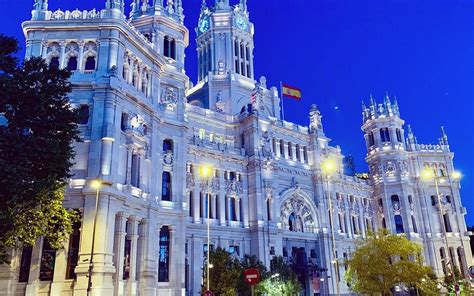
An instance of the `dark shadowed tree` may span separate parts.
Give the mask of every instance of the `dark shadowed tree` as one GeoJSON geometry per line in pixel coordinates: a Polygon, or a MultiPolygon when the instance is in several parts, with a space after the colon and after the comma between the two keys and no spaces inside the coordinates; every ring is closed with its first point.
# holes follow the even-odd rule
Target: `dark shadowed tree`
{"type": "Polygon", "coordinates": [[[76,218],[76,214],[65,209],[62,204],[66,182],[68,178],[74,155],[72,142],[78,139],[77,112],[71,108],[67,96],[71,89],[68,79],[70,75],[68,71],[49,66],[40,58],[31,58],[20,65],[14,56],[18,48],[17,40],[0,34],[0,226],[0,263],[8,262],[7,249],[25,245],[33,245],[39,237],[45,236],[54,248],[59,248],[72,230],[72,223],[76,218]]]}

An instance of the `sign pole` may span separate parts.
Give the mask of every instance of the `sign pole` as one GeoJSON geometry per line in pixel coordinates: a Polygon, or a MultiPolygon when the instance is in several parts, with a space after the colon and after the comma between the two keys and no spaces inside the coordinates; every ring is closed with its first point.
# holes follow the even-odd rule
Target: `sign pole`
{"type": "Polygon", "coordinates": [[[255,285],[251,285],[251,296],[254,296],[255,294],[255,285]]]}
{"type": "Polygon", "coordinates": [[[283,122],[285,117],[284,108],[284,100],[283,89],[283,85],[282,81],[280,81],[280,85],[281,99],[281,108],[282,116],[282,120],[283,122]]]}

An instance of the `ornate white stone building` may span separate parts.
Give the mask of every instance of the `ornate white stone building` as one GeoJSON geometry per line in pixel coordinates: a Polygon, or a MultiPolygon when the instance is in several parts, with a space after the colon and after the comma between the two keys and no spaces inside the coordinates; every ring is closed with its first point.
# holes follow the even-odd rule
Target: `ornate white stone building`
{"type": "Polygon", "coordinates": [[[304,288],[304,295],[335,295],[337,278],[332,263],[331,227],[328,212],[328,195],[334,206],[334,229],[342,295],[350,293],[342,277],[345,267],[342,259],[350,257],[356,239],[365,237],[368,231],[383,227],[423,244],[426,263],[441,277],[448,262],[457,266],[465,275],[472,260],[464,217],[466,210],[461,204],[459,182],[450,178],[453,171],[453,156],[444,131],[437,145],[418,144],[409,126],[406,138],[397,103],[387,98],[379,105],[372,98],[369,107],[363,107],[363,130],[368,152],[369,178],[345,175],[342,169],[343,156],[339,147],[332,147],[324,132],[320,113],[314,104],[308,112],[308,126],[301,126],[280,119],[280,95],[275,87],[267,87],[265,78],[254,79],[253,47],[254,26],[250,21],[245,0],[232,5],[226,0],[218,0],[209,8],[203,0],[199,22],[196,29],[199,72],[197,84],[193,86],[185,73],[184,62],[189,32],[183,24],[184,15],[181,0],[133,0],[129,17],[124,16],[124,0],[106,0],[105,9],[88,11],[49,11],[47,0],[35,0],[31,20],[22,23],[26,41],[26,57],[41,56],[50,64],[73,71],[71,102],[81,110],[80,130],[83,142],[75,144],[77,154],[64,205],[82,212],[82,219],[62,251],[53,251],[45,239],[40,239],[35,246],[12,251],[12,264],[0,267],[0,295],[86,295],[90,255],[93,251],[92,295],[200,295],[206,251],[207,196],[210,192],[211,247],[221,246],[236,256],[255,255],[268,266],[275,255],[282,255],[292,264],[304,288]],[[443,210],[441,217],[434,184],[421,182],[420,171],[427,166],[446,178],[439,186],[443,210]],[[331,179],[329,191],[321,170],[321,161],[328,158],[338,159],[340,170],[331,179]],[[92,242],[96,193],[90,182],[101,178],[94,248],[92,242]],[[213,177],[206,183],[197,173],[203,163],[213,166],[213,177]],[[442,230],[447,229],[447,244],[442,230]]]}

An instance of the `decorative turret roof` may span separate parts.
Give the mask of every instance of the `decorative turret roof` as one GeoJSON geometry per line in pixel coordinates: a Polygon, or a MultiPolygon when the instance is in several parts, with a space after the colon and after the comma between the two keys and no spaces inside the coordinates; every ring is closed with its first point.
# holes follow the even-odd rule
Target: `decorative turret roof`
{"type": "Polygon", "coordinates": [[[384,117],[391,117],[395,116],[399,117],[400,116],[397,99],[395,97],[392,104],[389,94],[388,96],[388,92],[384,98],[384,103],[377,104],[371,93],[369,98],[370,104],[368,108],[363,101],[362,103],[363,117],[363,121],[365,122],[369,120],[384,117]]]}

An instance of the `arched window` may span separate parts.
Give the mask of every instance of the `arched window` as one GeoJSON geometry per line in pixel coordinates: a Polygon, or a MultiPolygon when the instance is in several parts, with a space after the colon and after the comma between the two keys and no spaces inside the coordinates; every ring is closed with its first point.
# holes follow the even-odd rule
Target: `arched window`
{"type": "Polygon", "coordinates": [[[159,259],[158,282],[169,282],[169,262],[170,240],[170,232],[168,226],[163,226],[160,231],[159,238],[159,259]]]}
{"type": "Polygon", "coordinates": [[[389,130],[388,128],[381,128],[380,131],[381,141],[384,142],[388,142],[390,141],[390,137],[389,130]]]}
{"type": "Polygon", "coordinates": [[[165,139],[163,142],[163,152],[165,153],[169,151],[173,152],[173,141],[170,139],[165,139]]]}
{"type": "Polygon", "coordinates": [[[404,229],[402,216],[400,215],[395,215],[394,219],[395,223],[396,233],[404,233],[404,229]]]}
{"type": "Polygon", "coordinates": [[[171,201],[172,196],[171,189],[171,176],[170,172],[163,172],[162,177],[162,200],[167,201],[171,201]]]}
{"type": "Polygon", "coordinates": [[[59,57],[52,57],[50,60],[49,67],[52,68],[59,68],[60,63],[59,61],[59,57]]]}
{"type": "Polygon", "coordinates": [[[237,213],[236,202],[237,202],[235,198],[230,198],[230,220],[233,221],[237,221],[237,213]]]}
{"type": "Polygon", "coordinates": [[[403,142],[401,132],[401,130],[397,128],[396,131],[397,141],[401,143],[403,142]]]}
{"type": "Polygon", "coordinates": [[[164,39],[164,43],[163,50],[164,56],[174,59],[176,59],[176,41],[168,36],[165,36],[164,39]]]}
{"type": "Polygon", "coordinates": [[[375,141],[373,132],[371,132],[368,134],[369,146],[370,147],[371,147],[375,145],[375,141]]]}
{"type": "Polygon", "coordinates": [[[68,61],[67,68],[69,71],[73,71],[77,70],[78,66],[78,61],[76,56],[71,56],[68,61]]]}
{"type": "Polygon", "coordinates": [[[86,58],[85,68],[83,68],[87,71],[91,71],[95,70],[96,66],[96,60],[95,56],[90,56],[86,58]]]}
{"type": "Polygon", "coordinates": [[[295,213],[291,213],[288,219],[289,227],[289,231],[296,231],[296,217],[295,213]]]}

